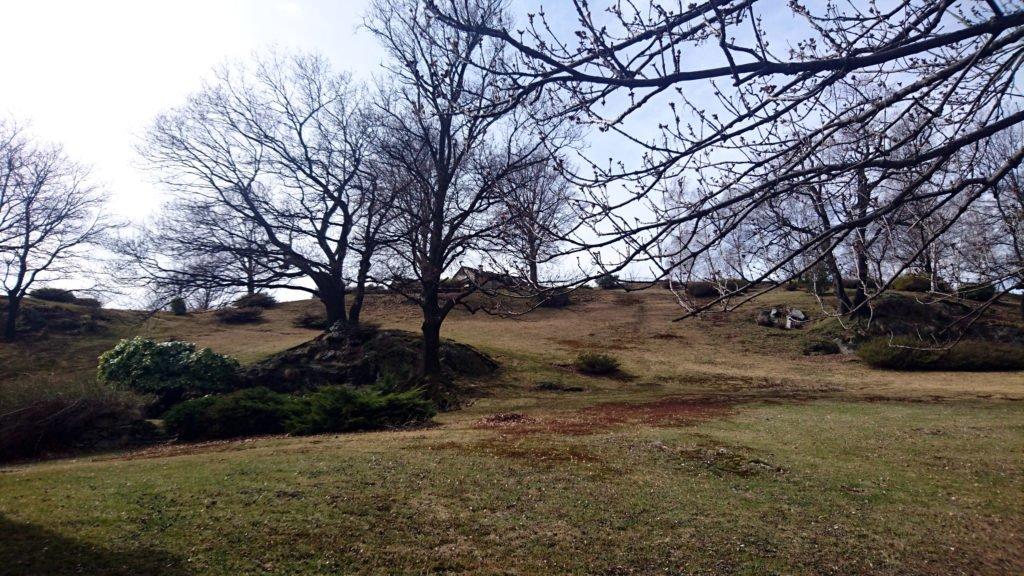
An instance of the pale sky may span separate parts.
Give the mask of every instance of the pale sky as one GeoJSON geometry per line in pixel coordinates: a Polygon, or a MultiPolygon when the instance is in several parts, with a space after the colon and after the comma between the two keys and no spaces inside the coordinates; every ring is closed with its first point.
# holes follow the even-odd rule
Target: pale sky
{"type": "MultiPolygon", "coordinates": [[[[187,95],[198,89],[213,67],[228,60],[243,59],[269,48],[318,52],[329,58],[336,70],[351,72],[356,79],[369,81],[379,70],[385,54],[370,32],[360,27],[370,0],[0,0],[0,54],[4,55],[3,73],[0,77],[0,114],[29,125],[29,132],[40,139],[63,143],[72,158],[92,166],[95,180],[110,193],[113,214],[137,221],[156,210],[164,196],[136,152],[136,145],[157,114],[183,103],[187,95]]],[[[641,153],[611,136],[593,134],[586,140],[590,156],[600,163],[612,155],[629,163],[637,160],[641,153]]],[[[650,105],[630,120],[641,133],[667,117],[667,106],[650,105]]],[[[553,25],[573,26],[575,18],[566,2],[546,0],[546,11],[553,25]]],[[[511,9],[516,19],[536,9],[541,0],[515,0],[511,9]]],[[[709,84],[688,84],[688,94],[702,99],[711,92],[709,84]]],[[[786,19],[785,10],[767,15],[772,19],[786,19]]],[[[692,56],[700,58],[700,48],[692,56]]]]}
{"type": "Polygon", "coordinates": [[[272,47],[288,50],[316,51],[330,58],[337,69],[351,71],[357,78],[368,79],[378,69],[383,53],[368,31],[359,29],[367,0],[176,0],[172,2],[141,0],[0,0],[0,54],[4,55],[3,73],[0,77],[0,114],[30,124],[30,132],[41,139],[62,142],[73,159],[92,165],[95,178],[112,194],[112,209],[125,217],[141,218],[158,205],[160,195],[134,150],[139,138],[157,114],[183,102],[186,95],[196,90],[214,65],[272,47]]]}

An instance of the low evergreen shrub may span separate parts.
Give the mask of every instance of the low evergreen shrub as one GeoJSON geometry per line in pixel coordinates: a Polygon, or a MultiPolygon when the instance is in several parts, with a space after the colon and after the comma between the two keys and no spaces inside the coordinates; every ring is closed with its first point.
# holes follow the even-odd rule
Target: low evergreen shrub
{"type": "Polygon", "coordinates": [[[620,288],[620,283],[618,277],[611,274],[604,274],[596,279],[595,282],[599,288],[607,290],[611,289],[620,288]]]}
{"type": "Polygon", "coordinates": [[[275,297],[269,294],[263,293],[254,293],[245,295],[236,299],[233,303],[233,307],[242,309],[249,308],[258,308],[267,309],[275,307],[278,303],[275,297]]]}
{"type": "Polygon", "coordinates": [[[186,301],[180,297],[176,297],[171,299],[169,303],[169,308],[172,314],[176,316],[183,316],[187,314],[187,306],[186,301]]]}
{"type": "Polygon", "coordinates": [[[416,390],[387,393],[368,388],[357,389],[340,386],[329,386],[305,396],[300,396],[278,393],[262,387],[243,390],[224,395],[213,395],[186,401],[169,410],[164,419],[166,429],[180,440],[187,441],[219,439],[270,434],[287,433],[303,435],[380,429],[403,426],[428,420],[436,413],[435,407],[416,390]]]}
{"type": "Polygon", "coordinates": [[[539,296],[539,301],[538,306],[546,308],[565,308],[572,304],[572,300],[569,292],[563,291],[559,291],[546,295],[539,296]]]}
{"type": "Polygon", "coordinates": [[[220,396],[207,396],[186,401],[170,409],[163,418],[167,431],[183,441],[207,440],[282,433],[287,432],[287,422],[302,408],[295,397],[270,391],[265,388],[251,388],[220,396]]]}
{"type": "Polygon", "coordinates": [[[330,327],[326,314],[321,311],[316,311],[308,310],[300,313],[293,321],[294,326],[303,328],[312,329],[325,330],[330,327]]]}
{"type": "Polygon", "coordinates": [[[910,292],[931,292],[931,280],[928,276],[919,274],[905,274],[898,277],[892,282],[891,287],[893,290],[910,292]]]}
{"type": "Polygon", "coordinates": [[[686,283],[685,290],[687,294],[695,298],[711,298],[718,297],[720,294],[718,287],[714,283],[705,281],[696,281],[686,283]]]}
{"type": "Polygon", "coordinates": [[[960,298],[982,302],[985,302],[995,297],[996,293],[996,287],[990,283],[963,283],[958,286],[957,293],[960,298]]]}
{"type": "Polygon", "coordinates": [[[75,303],[77,299],[72,290],[48,287],[43,287],[31,291],[29,295],[35,299],[53,302],[64,303],[75,303]]]}
{"type": "Polygon", "coordinates": [[[369,388],[356,389],[340,386],[324,387],[302,399],[302,409],[295,414],[289,424],[289,432],[299,435],[367,430],[405,426],[428,420],[437,413],[433,403],[425,399],[419,390],[385,393],[369,388]]]}
{"type": "Polygon", "coordinates": [[[619,361],[614,357],[603,353],[588,352],[579,354],[574,363],[576,368],[582,373],[594,375],[605,375],[614,373],[619,371],[620,367],[619,361]]]}
{"type": "Polygon", "coordinates": [[[933,344],[909,337],[900,337],[891,340],[887,338],[875,338],[863,344],[858,351],[858,355],[871,366],[886,369],[908,371],[929,371],[933,370],[950,371],[1010,371],[1024,369],[1024,346],[978,341],[962,341],[947,349],[939,348],[933,344]]]}
{"type": "Polygon", "coordinates": [[[217,309],[214,314],[218,321],[225,324],[243,324],[256,323],[262,321],[264,312],[263,308],[258,307],[230,308],[217,309]]]}

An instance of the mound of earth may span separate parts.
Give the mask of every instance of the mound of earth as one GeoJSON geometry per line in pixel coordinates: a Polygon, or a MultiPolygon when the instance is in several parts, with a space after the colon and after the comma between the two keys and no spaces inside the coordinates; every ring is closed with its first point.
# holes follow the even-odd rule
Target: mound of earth
{"type": "MultiPolygon", "coordinates": [[[[291,392],[311,389],[326,385],[345,384],[355,386],[364,386],[380,381],[395,389],[401,389],[413,385],[420,359],[421,338],[418,334],[397,330],[386,330],[363,327],[355,329],[339,329],[329,331],[310,341],[277,354],[244,370],[242,377],[250,386],[263,386],[279,392],[291,392]]],[[[451,375],[471,378],[485,376],[497,370],[498,364],[489,356],[470,346],[442,339],[441,350],[442,367],[451,375]]]]}
{"type": "MultiPolygon", "coordinates": [[[[17,323],[18,331],[35,335],[52,334],[76,335],[99,334],[106,332],[109,326],[109,318],[103,310],[84,306],[65,304],[52,304],[27,298],[23,301],[17,323]]],[[[6,311],[6,299],[0,299],[0,311],[6,311]]]]}
{"type": "Polygon", "coordinates": [[[815,331],[832,338],[844,348],[853,348],[865,341],[876,337],[905,336],[942,342],[949,341],[962,337],[971,340],[1024,345],[1024,328],[1021,324],[999,316],[990,310],[973,322],[972,307],[964,303],[948,300],[928,301],[900,294],[888,294],[881,297],[874,303],[871,319],[846,320],[842,325],[834,319],[830,319],[816,327],[815,331]]]}

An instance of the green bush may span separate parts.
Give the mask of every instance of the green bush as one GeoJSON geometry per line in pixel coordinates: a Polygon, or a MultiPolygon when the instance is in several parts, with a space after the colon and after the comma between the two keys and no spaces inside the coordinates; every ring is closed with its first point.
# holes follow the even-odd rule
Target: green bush
{"type": "Polygon", "coordinates": [[[599,288],[604,289],[614,289],[620,287],[619,280],[617,276],[610,274],[604,274],[596,279],[595,282],[599,288]]]}
{"type": "Polygon", "coordinates": [[[720,296],[719,288],[714,283],[703,281],[695,281],[686,283],[685,290],[687,294],[695,298],[714,298],[720,296]]]}
{"type": "MultiPolygon", "coordinates": [[[[862,283],[860,279],[854,278],[844,278],[842,281],[842,285],[844,289],[851,290],[855,290],[862,287],[862,283]]],[[[868,284],[865,281],[864,284],[868,284]]]]}
{"type": "Polygon", "coordinates": [[[841,351],[839,346],[835,341],[823,338],[819,339],[814,339],[805,343],[803,347],[803,355],[828,355],[839,354],[841,351]]]}
{"type": "Polygon", "coordinates": [[[960,298],[983,302],[990,300],[996,296],[996,287],[991,283],[963,283],[958,286],[957,293],[960,298]]]}
{"type": "Polygon", "coordinates": [[[233,307],[242,309],[249,308],[258,308],[267,309],[275,307],[278,303],[276,299],[271,295],[263,293],[246,294],[233,302],[233,307]]]}
{"type": "Polygon", "coordinates": [[[183,441],[219,439],[267,434],[288,433],[300,435],[377,429],[402,426],[427,420],[436,413],[434,406],[416,390],[397,393],[384,393],[371,389],[355,389],[338,386],[330,386],[303,397],[277,393],[265,388],[253,388],[219,396],[207,396],[182,403],[169,410],[164,419],[167,430],[183,441]]]}
{"type": "Polygon", "coordinates": [[[137,337],[129,340],[122,340],[112,349],[102,354],[99,359],[98,379],[119,389],[158,396],[154,408],[157,413],[184,399],[210,393],[231,391],[236,387],[239,363],[232,358],[215,353],[207,347],[198,351],[193,343],[175,341],[158,343],[154,341],[137,337]]]}
{"type": "Polygon", "coordinates": [[[264,309],[257,307],[246,307],[244,308],[223,308],[215,311],[214,315],[219,322],[227,324],[243,324],[260,322],[263,319],[264,309]]]}
{"type": "Polygon", "coordinates": [[[1007,371],[1024,369],[1024,347],[992,342],[963,341],[948,349],[936,349],[935,345],[910,337],[901,337],[896,339],[876,338],[865,343],[858,349],[858,355],[873,367],[895,370],[912,371],[940,370],[945,371],[1007,371]]]}
{"type": "Polygon", "coordinates": [[[891,287],[893,290],[910,292],[931,292],[931,280],[927,275],[917,274],[905,274],[898,277],[892,282],[891,287]]]}
{"type": "Polygon", "coordinates": [[[382,393],[372,389],[356,389],[339,386],[330,386],[302,398],[302,408],[289,423],[290,432],[300,435],[377,429],[404,426],[429,420],[437,412],[433,404],[425,399],[419,389],[402,392],[382,393]]]}
{"type": "Polygon", "coordinates": [[[303,328],[325,330],[330,327],[326,314],[321,311],[313,311],[307,310],[298,315],[293,322],[294,326],[303,328]]]}
{"type": "Polygon", "coordinates": [[[176,316],[182,316],[186,315],[187,311],[187,306],[186,301],[180,297],[176,297],[171,299],[169,303],[169,308],[172,313],[176,316]]]}
{"type": "Polygon", "coordinates": [[[282,433],[287,431],[287,423],[300,408],[300,403],[292,396],[277,393],[264,388],[252,388],[221,396],[208,396],[187,401],[170,409],[164,417],[165,426],[168,432],[185,441],[204,440],[282,433]]]}
{"type": "Polygon", "coordinates": [[[58,288],[44,287],[30,291],[30,296],[39,300],[62,303],[75,303],[76,297],[72,291],[58,288]]]}
{"type": "Polygon", "coordinates": [[[565,291],[560,291],[541,296],[538,305],[539,307],[550,308],[565,308],[572,304],[572,300],[569,292],[565,291]]]}
{"type": "Polygon", "coordinates": [[[79,298],[75,297],[74,303],[81,306],[94,309],[98,309],[102,308],[102,303],[99,299],[87,297],[85,298],[79,298]]]}
{"type": "Polygon", "coordinates": [[[581,372],[594,375],[605,375],[617,372],[620,368],[620,364],[618,360],[612,356],[602,353],[589,352],[585,353],[581,353],[576,359],[574,363],[577,369],[581,372]]]}

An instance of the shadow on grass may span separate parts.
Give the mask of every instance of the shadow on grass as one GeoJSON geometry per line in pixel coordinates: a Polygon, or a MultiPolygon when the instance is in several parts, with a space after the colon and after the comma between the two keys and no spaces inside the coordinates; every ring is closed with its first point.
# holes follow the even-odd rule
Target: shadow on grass
{"type": "Polygon", "coordinates": [[[185,576],[190,574],[182,559],[158,550],[140,547],[129,550],[117,550],[75,540],[37,526],[13,521],[0,514],[0,576],[36,576],[96,574],[112,576],[144,575],[163,576],[185,576]]]}

